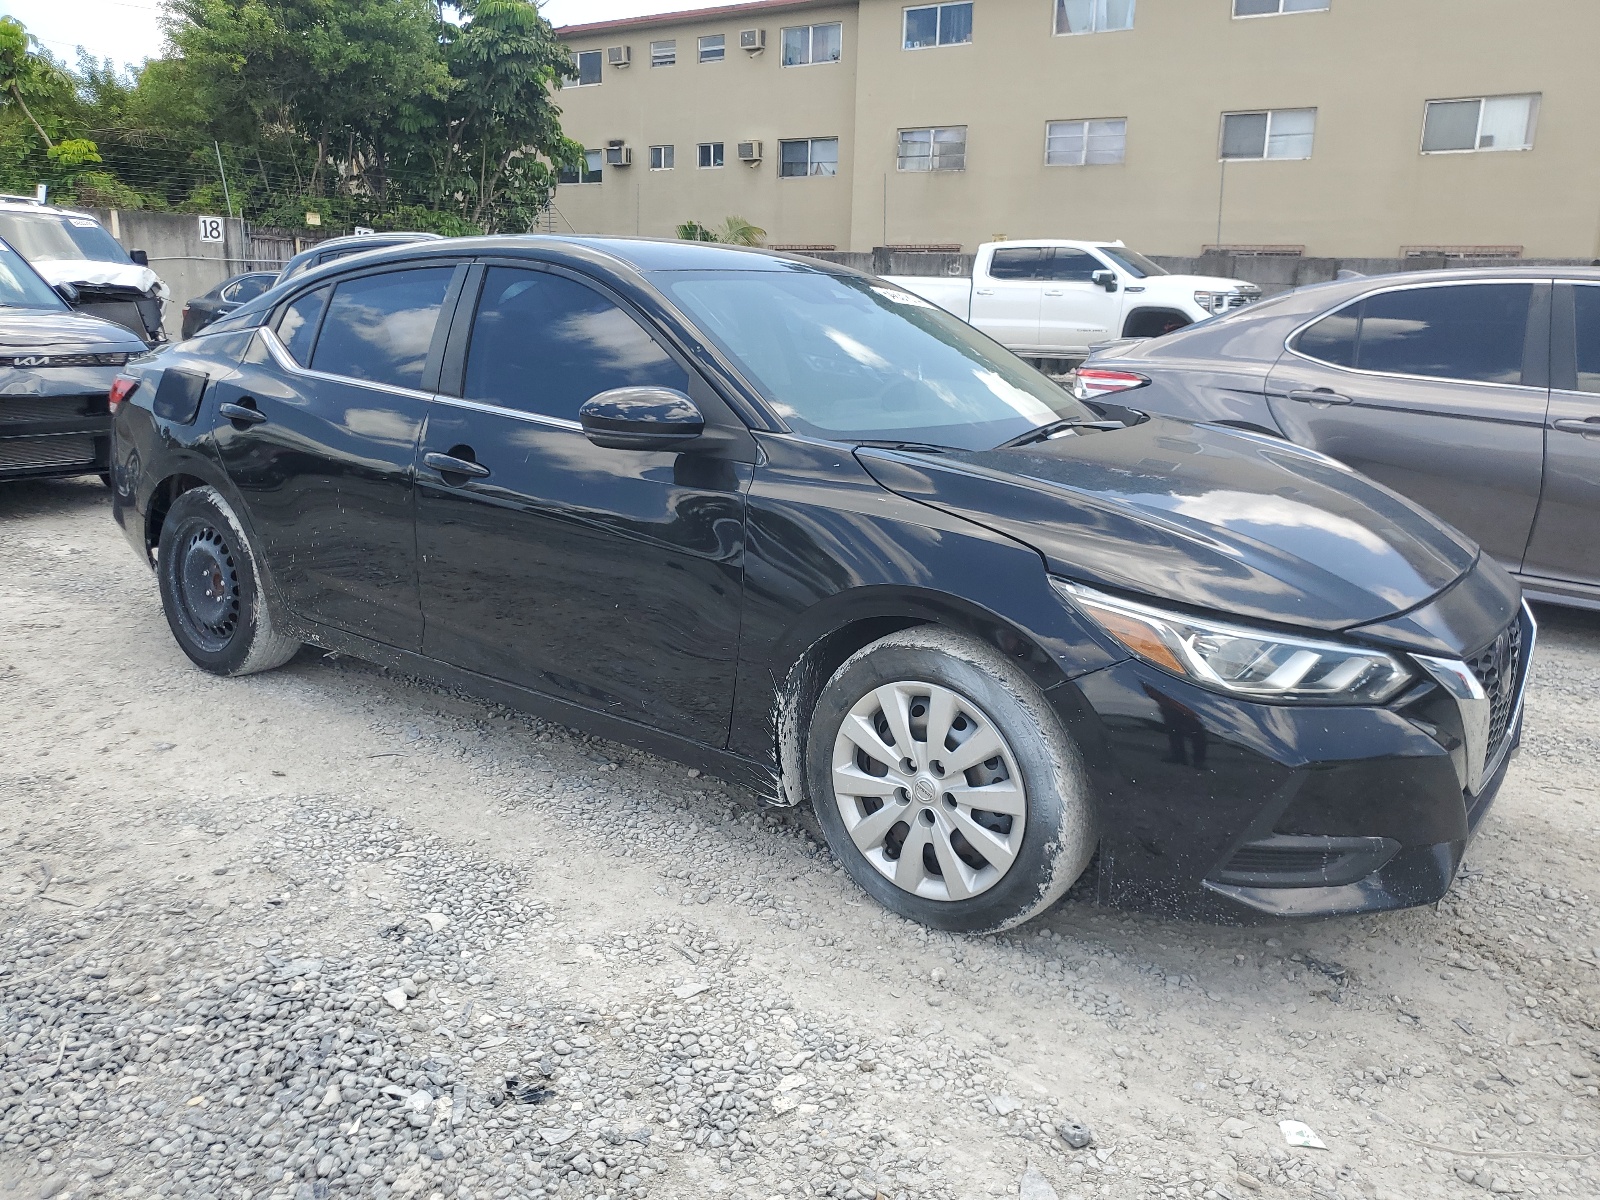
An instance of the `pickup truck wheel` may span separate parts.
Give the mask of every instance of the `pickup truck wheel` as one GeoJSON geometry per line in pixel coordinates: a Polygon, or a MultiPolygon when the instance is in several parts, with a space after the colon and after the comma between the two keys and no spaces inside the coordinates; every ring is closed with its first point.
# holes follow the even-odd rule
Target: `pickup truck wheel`
{"type": "Polygon", "coordinates": [[[820,694],[808,731],[805,756],[809,792],[829,847],[855,881],[888,909],[928,926],[959,932],[997,932],[1021,923],[1053,904],[1085,870],[1096,842],[1087,785],[1077,752],[1040,691],[1017,666],[984,644],[947,630],[924,627],[888,635],[856,653],[839,668],[820,694]]]}
{"type": "Polygon", "coordinates": [[[162,526],[157,557],[157,573],[164,612],[176,642],[194,663],[212,674],[231,676],[265,671],[286,663],[299,650],[299,642],[276,631],[262,596],[256,558],[238,519],[223,497],[209,486],[187,490],[174,501],[162,526]]]}

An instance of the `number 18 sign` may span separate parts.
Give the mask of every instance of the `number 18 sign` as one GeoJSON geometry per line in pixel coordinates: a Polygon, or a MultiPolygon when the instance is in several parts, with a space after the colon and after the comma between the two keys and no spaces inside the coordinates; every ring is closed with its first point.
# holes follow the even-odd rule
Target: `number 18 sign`
{"type": "Polygon", "coordinates": [[[199,240],[202,242],[219,243],[224,241],[224,223],[223,218],[216,216],[202,216],[198,217],[199,240]]]}

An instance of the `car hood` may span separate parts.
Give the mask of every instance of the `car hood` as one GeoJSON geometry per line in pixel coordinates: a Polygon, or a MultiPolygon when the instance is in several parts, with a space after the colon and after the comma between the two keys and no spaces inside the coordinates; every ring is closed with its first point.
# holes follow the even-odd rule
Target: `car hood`
{"type": "Polygon", "coordinates": [[[17,309],[0,307],[0,350],[10,354],[28,353],[49,354],[90,353],[142,353],[149,347],[124,326],[81,312],[38,309],[17,309]]]}
{"type": "Polygon", "coordinates": [[[123,263],[94,260],[66,259],[35,259],[30,261],[37,271],[52,285],[67,283],[78,285],[128,287],[144,294],[166,299],[170,294],[167,286],[152,269],[132,262],[123,263]]]}
{"type": "Polygon", "coordinates": [[[1255,292],[1260,290],[1257,285],[1238,279],[1192,275],[1150,276],[1140,282],[1153,290],[1160,288],[1171,288],[1182,291],[1194,291],[1199,290],[1228,292],[1239,290],[1255,292]]]}
{"type": "Polygon", "coordinates": [[[1399,496],[1326,457],[1271,438],[1154,417],[1128,429],[1066,436],[1026,447],[927,454],[859,448],[856,456],[879,483],[892,491],[994,529],[1038,550],[1053,574],[1110,589],[1281,624],[1335,630],[1374,622],[1414,608],[1460,579],[1478,559],[1475,545],[1399,496]]]}

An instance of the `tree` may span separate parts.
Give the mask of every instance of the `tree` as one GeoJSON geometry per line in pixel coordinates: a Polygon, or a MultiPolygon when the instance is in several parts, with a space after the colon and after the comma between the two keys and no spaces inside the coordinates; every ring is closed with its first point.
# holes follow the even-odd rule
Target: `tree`
{"type": "Polygon", "coordinates": [[[738,216],[729,216],[720,227],[707,228],[696,221],[688,221],[677,227],[676,236],[682,240],[718,243],[728,245],[754,247],[764,245],[767,232],[738,216]]]}
{"type": "Polygon", "coordinates": [[[27,97],[59,101],[72,90],[72,80],[47,56],[33,51],[30,45],[33,41],[22,24],[12,17],[0,18],[0,91],[8,102],[15,105],[35,130],[47,150],[54,146],[54,140],[27,103],[27,97]]]}

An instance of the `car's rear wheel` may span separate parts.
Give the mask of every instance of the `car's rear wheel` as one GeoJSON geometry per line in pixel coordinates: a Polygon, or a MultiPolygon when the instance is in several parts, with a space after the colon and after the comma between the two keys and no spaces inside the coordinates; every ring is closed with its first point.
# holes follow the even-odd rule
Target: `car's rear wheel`
{"type": "Polygon", "coordinates": [[[157,572],[165,616],[180,647],[197,666],[218,675],[243,675],[272,669],[290,660],[299,648],[299,642],[276,631],[261,593],[260,576],[252,548],[233,510],[216,490],[208,486],[187,490],[173,502],[162,526],[158,547],[157,572]]]}
{"type": "Polygon", "coordinates": [[[885,907],[928,926],[962,932],[992,932],[1018,925],[1054,903],[1084,871],[1095,847],[1094,821],[1079,756],[1039,689],[1018,667],[984,644],[947,630],[924,627],[885,636],[852,656],[833,675],[818,699],[807,737],[806,761],[809,792],[829,847],[855,880],[885,907]]]}

